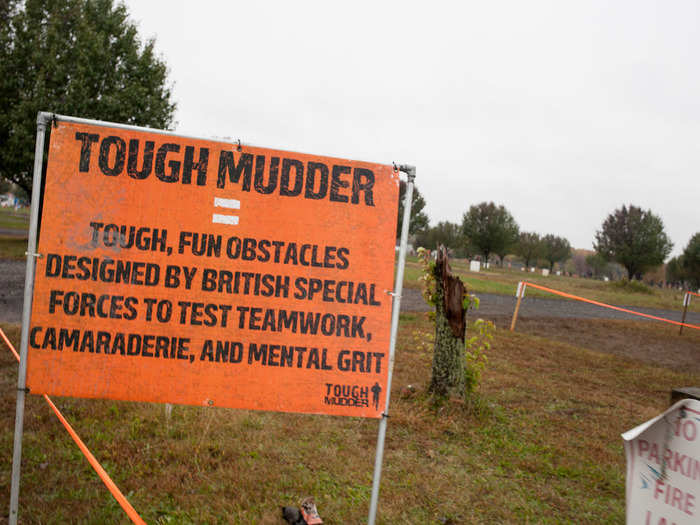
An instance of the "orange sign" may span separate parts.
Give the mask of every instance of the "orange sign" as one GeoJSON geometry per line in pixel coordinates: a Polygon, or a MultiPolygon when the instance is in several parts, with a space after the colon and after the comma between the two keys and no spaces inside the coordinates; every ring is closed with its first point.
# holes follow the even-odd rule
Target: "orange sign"
{"type": "Polygon", "coordinates": [[[52,130],[41,223],[29,345],[27,383],[32,393],[352,416],[379,417],[384,406],[387,378],[394,254],[399,178],[390,166],[95,125],[61,122],[52,130]]]}

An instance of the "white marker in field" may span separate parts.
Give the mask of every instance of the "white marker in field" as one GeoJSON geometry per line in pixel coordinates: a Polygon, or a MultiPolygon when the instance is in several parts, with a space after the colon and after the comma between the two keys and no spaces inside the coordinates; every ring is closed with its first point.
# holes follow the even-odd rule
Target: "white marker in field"
{"type": "MultiPolygon", "coordinates": [[[[239,221],[239,217],[234,215],[227,215],[214,213],[213,215],[212,222],[215,223],[233,225],[238,225],[239,221]]],[[[235,199],[227,199],[215,197],[214,200],[214,207],[218,207],[230,209],[240,209],[240,201],[235,199]]]]}

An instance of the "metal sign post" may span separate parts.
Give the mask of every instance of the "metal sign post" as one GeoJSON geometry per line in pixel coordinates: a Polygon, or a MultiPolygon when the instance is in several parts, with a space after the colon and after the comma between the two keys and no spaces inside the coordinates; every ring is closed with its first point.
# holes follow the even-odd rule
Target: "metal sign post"
{"type": "Polygon", "coordinates": [[[32,303],[36,256],[39,205],[40,201],[44,145],[46,126],[51,117],[49,113],[39,112],[37,119],[37,129],[34,164],[30,222],[28,240],[23,309],[21,332],[20,361],[18,372],[18,387],[17,394],[13,457],[11,480],[11,489],[9,521],[10,525],[16,525],[18,516],[19,488],[24,412],[26,389],[26,382],[28,341],[32,303]]]}
{"type": "Polygon", "coordinates": [[[691,296],[690,292],[686,292],[683,301],[683,307],[684,307],[679,331],[679,335],[682,335],[683,329],[683,324],[685,323],[688,307],[690,303],[691,296]]]}
{"type": "Polygon", "coordinates": [[[400,304],[408,239],[410,216],[416,168],[408,165],[401,165],[397,168],[408,175],[408,182],[404,202],[404,209],[399,256],[393,301],[387,387],[384,411],[379,424],[377,447],[375,462],[368,525],[374,525],[376,517],[385,438],[386,432],[395,354],[395,350],[400,310],[400,304]]]}
{"type": "Polygon", "coordinates": [[[525,294],[525,290],[527,283],[521,280],[518,285],[516,292],[516,296],[517,300],[510,328],[510,331],[514,331],[517,320],[519,310],[521,303],[521,301],[525,294]]]}

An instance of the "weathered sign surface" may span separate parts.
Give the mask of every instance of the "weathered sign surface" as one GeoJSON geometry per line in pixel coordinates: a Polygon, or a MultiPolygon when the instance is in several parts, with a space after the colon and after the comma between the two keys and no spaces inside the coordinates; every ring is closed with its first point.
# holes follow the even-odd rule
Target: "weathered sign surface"
{"type": "Polygon", "coordinates": [[[387,376],[394,260],[399,175],[389,166],[238,145],[114,127],[61,122],[52,130],[41,223],[29,345],[28,385],[32,393],[371,417],[379,417],[384,405],[387,376]]]}
{"type": "Polygon", "coordinates": [[[627,523],[649,525],[695,524],[699,522],[700,510],[700,501],[697,496],[700,483],[700,401],[685,399],[675,404],[663,414],[622,435],[627,457],[627,523]]]}

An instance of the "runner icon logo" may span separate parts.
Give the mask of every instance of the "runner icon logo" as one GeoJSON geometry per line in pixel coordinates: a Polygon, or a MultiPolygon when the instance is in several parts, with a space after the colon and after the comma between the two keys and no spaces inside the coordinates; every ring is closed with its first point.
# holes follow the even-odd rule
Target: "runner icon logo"
{"type": "Polygon", "coordinates": [[[366,386],[350,385],[345,385],[326,383],[326,390],[324,398],[324,404],[329,405],[357,407],[369,407],[369,394],[370,388],[366,386]]]}

